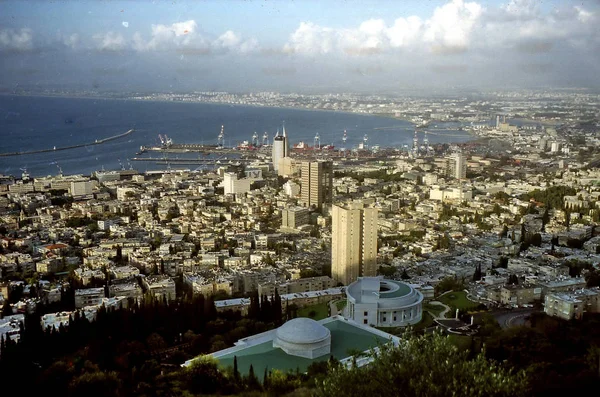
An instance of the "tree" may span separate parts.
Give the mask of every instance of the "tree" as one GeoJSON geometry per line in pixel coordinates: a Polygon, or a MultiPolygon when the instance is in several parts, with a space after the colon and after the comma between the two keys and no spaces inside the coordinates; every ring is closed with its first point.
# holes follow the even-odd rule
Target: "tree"
{"type": "Polygon", "coordinates": [[[503,226],[502,230],[500,234],[500,238],[506,238],[508,234],[508,229],[507,225],[503,225],[503,226]]]}
{"type": "Polygon", "coordinates": [[[2,309],[2,318],[9,316],[13,314],[11,305],[10,304],[8,299],[7,297],[4,301],[4,303],[2,309]]]}
{"type": "Polygon", "coordinates": [[[72,396],[106,397],[113,396],[119,396],[119,392],[121,383],[116,372],[87,372],[76,378],[72,382],[70,387],[72,396]]]}
{"type": "Polygon", "coordinates": [[[184,383],[188,390],[194,394],[214,394],[219,390],[220,390],[224,382],[224,377],[218,367],[217,360],[209,356],[203,356],[197,359],[183,372],[184,383]]]}
{"type": "Polygon", "coordinates": [[[408,274],[406,269],[404,269],[402,275],[401,273],[401,278],[402,280],[406,280],[410,279],[410,275],[408,274]]]}
{"type": "Polygon", "coordinates": [[[479,264],[476,268],[474,273],[473,276],[473,281],[477,281],[481,280],[482,276],[481,264],[479,264]]]}
{"type": "Polygon", "coordinates": [[[254,369],[252,363],[249,368],[249,371],[247,376],[246,377],[245,382],[247,387],[251,390],[260,390],[261,388],[259,381],[254,372],[254,369]]]}
{"type": "Polygon", "coordinates": [[[239,368],[238,370],[237,356],[234,356],[233,371],[233,375],[235,380],[238,381],[240,377],[239,368]]]}
{"type": "Polygon", "coordinates": [[[496,363],[486,359],[483,353],[476,354],[470,361],[468,351],[461,351],[445,336],[437,332],[433,334],[417,336],[407,334],[400,346],[384,345],[378,353],[371,352],[375,360],[367,366],[346,368],[340,365],[332,366],[328,375],[318,385],[318,396],[367,396],[371,395],[388,396],[521,396],[527,395],[525,372],[513,373],[496,363]]]}
{"type": "Polygon", "coordinates": [[[441,280],[435,287],[436,293],[439,294],[448,291],[456,291],[463,290],[464,286],[463,282],[459,280],[455,277],[448,276],[441,280]]]}

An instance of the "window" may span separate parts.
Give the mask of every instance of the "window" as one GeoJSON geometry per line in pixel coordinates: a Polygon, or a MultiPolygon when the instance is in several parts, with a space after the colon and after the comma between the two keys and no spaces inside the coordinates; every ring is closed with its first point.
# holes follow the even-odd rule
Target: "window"
{"type": "Polygon", "coordinates": [[[364,316],[368,316],[368,312],[366,311],[364,311],[364,316]]]}
{"type": "Polygon", "coordinates": [[[386,317],[384,316],[382,320],[384,323],[386,321],[386,317]]]}
{"type": "Polygon", "coordinates": [[[364,319],[363,322],[363,324],[368,324],[368,320],[366,319],[364,319]]]}
{"type": "Polygon", "coordinates": [[[395,322],[397,321],[397,317],[395,315],[393,318],[394,323],[395,322]]]}

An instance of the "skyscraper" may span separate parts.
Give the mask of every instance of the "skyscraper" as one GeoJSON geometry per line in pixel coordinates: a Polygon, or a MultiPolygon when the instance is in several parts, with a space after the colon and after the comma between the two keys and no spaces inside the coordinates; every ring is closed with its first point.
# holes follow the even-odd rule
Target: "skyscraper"
{"type": "Polygon", "coordinates": [[[376,276],[377,270],[377,228],[378,208],[365,208],[363,202],[355,202],[343,207],[335,204],[332,209],[332,277],[346,286],[360,277],[367,277],[376,276]]]}
{"type": "Polygon", "coordinates": [[[285,128],[285,125],[283,128],[283,135],[279,135],[279,130],[273,140],[272,151],[272,158],[273,166],[275,171],[279,171],[280,163],[279,165],[281,159],[289,156],[289,144],[285,128]]]}
{"type": "Polygon", "coordinates": [[[304,161],[301,166],[301,200],[304,206],[321,209],[325,203],[331,203],[332,195],[333,163],[330,161],[304,161]]]}
{"type": "Polygon", "coordinates": [[[466,160],[463,154],[459,152],[455,152],[446,159],[448,160],[447,167],[447,176],[457,179],[462,179],[466,178],[466,160]]]}

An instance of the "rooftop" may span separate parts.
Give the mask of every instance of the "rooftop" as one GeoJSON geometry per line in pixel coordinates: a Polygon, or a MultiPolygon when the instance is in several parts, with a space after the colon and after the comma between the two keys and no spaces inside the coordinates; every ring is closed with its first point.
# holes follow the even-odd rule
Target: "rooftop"
{"type": "Polygon", "coordinates": [[[312,363],[329,360],[330,355],[339,360],[347,359],[353,353],[367,351],[389,341],[393,336],[373,328],[351,323],[338,316],[331,318],[327,318],[317,323],[331,332],[331,354],[311,359],[289,355],[279,348],[273,347],[273,340],[276,330],[257,335],[258,343],[247,347],[243,347],[252,337],[241,340],[235,347],[214,354],[223,367],[233,366],[234,357],[237,357],[237,362],[240,373],[244,374],[248,373],[251,364],[257,374],[265,368],[286,371],[299,369],[304,372],[312,363]]]}

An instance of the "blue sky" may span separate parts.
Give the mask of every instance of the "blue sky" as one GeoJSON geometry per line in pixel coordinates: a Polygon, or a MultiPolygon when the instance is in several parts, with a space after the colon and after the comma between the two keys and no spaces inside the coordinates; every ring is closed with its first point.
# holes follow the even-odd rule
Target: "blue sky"
{"type": "Polygon", "coordinates": [[[109,89],[203,90],[207,89],[246,90],[378,90],[438,86],[452,87],[498,86],[598,86],[600,42],[600,3],[592,0],[575,2],[524,0],[500,1],[464,0],[392,1],[111,1],[0,1],[0,58],[0,89],[16,85],[101,87],[109,89]]]}

